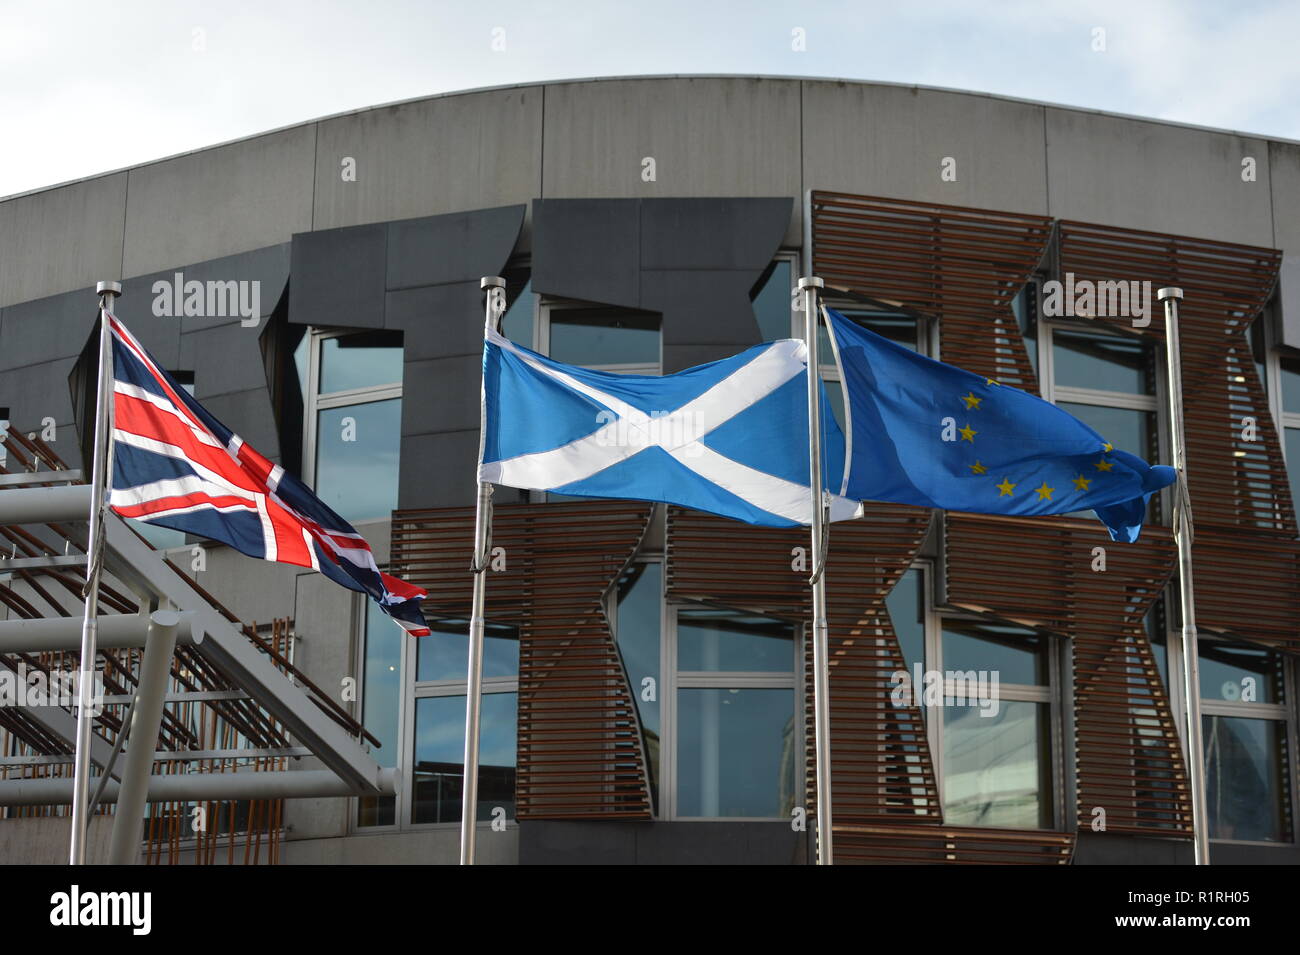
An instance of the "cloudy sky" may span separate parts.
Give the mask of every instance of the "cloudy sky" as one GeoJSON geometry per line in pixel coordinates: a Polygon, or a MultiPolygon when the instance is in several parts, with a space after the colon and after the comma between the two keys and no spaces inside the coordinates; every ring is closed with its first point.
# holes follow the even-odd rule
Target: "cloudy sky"
{"type": "Polygon", "coordinates": [[[412,0],[127,0],[84,2],[0,0],[0,197],[343,111],[445,91],[562,78],[639,74],[714,73],[827,76],[968,89],[1300,140],[1299,4],[1292,2],[1189,0],[1005,0],[998,2],[839,0],[584,0],[519,2],[412,0]],[[803,30],[805,50],[792,50],[794,30],[803,30]]]}

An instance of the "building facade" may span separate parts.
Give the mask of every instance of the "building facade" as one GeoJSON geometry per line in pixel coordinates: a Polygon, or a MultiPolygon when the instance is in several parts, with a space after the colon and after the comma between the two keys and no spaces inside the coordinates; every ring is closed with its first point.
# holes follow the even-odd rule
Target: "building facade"
{"type": "MultiPolygon", "coordinates": [[[[122,278],[117,315],[221,422],[306,482],[365,534],[389,571],[428,588],[433,637],[409,639],[357,597],[313,575],[149,528],[145,535],[240,621],[270,625],[286,664],[365,728],[373,757],[400,780],[393,793],[214,807],[218,839],[269,840],[278,863],[455,862],[459,832],[467,634],[485,275],[507,278],[506,336],[565,362],[648,375],[674,372],[802,331],[791,288],[808,271],[825,279],[828,303],[893,341],[1051,400],[1148,461],[1169,461],[1160,286],[1183,287],[1183,358],[1212,860],[1256,864],[1297,862],[1297,664],[1300,598],[1300,144],[968,93],[865,83],[773,78],[671,77],[562,82],[440,96],[343,115],[0,201],[0,405],[11,423],[9,471],[80,463],[78,367],[95,319],[95,281],[122,278]]],[[[1190,863],[1190,799],[1184,746],[1174,552],[1166,494],[1137,545],[1112,544],[1091,514],[1020,520],[870,503],[864,520],[832,528],[829,556],[832,754],[837,862],[1190,863]],[[962,707],[957,681],[997,677],[997,696],[962,707]]],[[[638,502],[586,501],[497,488],[489,585],[480,787],[479,861],[498,863],[808,862],[814,841],[806,536],[638,502]]],[[[63,808],[0,808],[0,862],[63,858],[63,808]]],[[[152,808],[151,860],[241,862],[188,824],[194,807],[152,808]]],[[[0,782],[67,770],[12,727],[0,730],[0,782]]],[[[1,614],[16,618],[71,612],[66,597],[36,598],[31,578],[0,565],[1,614]]],[[[227,751],[253,742],[239,732],[230,747],[173,739],[170,749],[221,752],[202,764],[211,771],[262,768],[227,751]]],[[[823,348],[823,377],[838,404],[838,371],[823,348]]],[[[277,769],[315,766],[281,746],[277,769]]]]}

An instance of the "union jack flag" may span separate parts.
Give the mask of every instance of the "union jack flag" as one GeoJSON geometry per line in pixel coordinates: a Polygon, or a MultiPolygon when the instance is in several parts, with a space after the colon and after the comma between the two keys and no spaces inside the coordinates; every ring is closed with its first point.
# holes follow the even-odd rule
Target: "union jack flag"
{"type": "Polygon", "coordinates": [[[213,417],[160,366],[121,322],[109,315],[113,346],[113,470],[109,504],[117,514],[228,544],[247,556],[315,569],[346,588],[367,594],[408,633],[421,637],[430,633],[419,606],[426,592],[379,570],[368,545],[352,526],[323,503],[304,483],[263,456],[213,417]]]}

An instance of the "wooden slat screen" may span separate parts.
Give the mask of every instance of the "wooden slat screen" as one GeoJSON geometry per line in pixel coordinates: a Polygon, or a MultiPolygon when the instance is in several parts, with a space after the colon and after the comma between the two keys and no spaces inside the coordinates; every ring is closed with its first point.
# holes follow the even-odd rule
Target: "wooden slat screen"
{"type": "Polygon", "coordinates": [[[1048,217],[972,209],[947,205],[817,191],[812,195],[813,271],[825,280],[829,291],[844,289],[931,316],[943,317],[943,358],[971,371],[1037,394],[1039,384],[1010,304],[1045,255],[1051,235],[1051,221],[1048,217]]]}
{"type": "MultiPolygon", "coordinates": [[[[504,549],[505,569],[488,575],[486,614],[491,622],[518,626],[520,641],[516,818],[649,818],[651,813],[643,739],[632,692],[605,613],[603,595],[628,564],[649,525],[653,507],[635,502],[585,502],[496,506],[491,544],[504,549]]],[[[468,570],[473,543],[474,508],[455,507],[394,512],[392,554],[393,572],[430,592],[423,606],[430,619],[468,619],[473,579],[468,570]]]]}
{"type": "MultiPolygon", "coordinates": [[[[941,821],[938,796],[921,710],[916,705],[895,707],[890,699],[891,675],[907,668],[883,600],[916,556],[931,522],[928,510],[873,503],[864,520],[832,525],[827,576],[830,670],[832,774],[836,819],[843,822],[941,821]]],[[[794,568],[795,548],[808,549],[808,531],[750,527],[689,511],[670,508],[667,539],[667,591],[670,598],[698,600],[759,612],[805,624],[811,611],[809,577],[811,562],[794,568]]],[[[816,788],[811,735],[806,748],[805,770],[809,815],[815,814],[816,788]]],[[[805,640],[805,725],[811,734],[812,720],[811,648],[805,640]]]]}

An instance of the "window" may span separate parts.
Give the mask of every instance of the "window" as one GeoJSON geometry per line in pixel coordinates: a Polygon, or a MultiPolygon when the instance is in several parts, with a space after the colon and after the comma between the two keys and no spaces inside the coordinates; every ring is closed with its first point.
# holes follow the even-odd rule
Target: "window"
{"type": "MultiPolygon", "coordinates": [[[[1209,838],[1221,841],[1273,843],[1295,842],[1296,794],[1292,780],[1297,759],[1293,661],[1272,648],[1203,635],[1198,638],[1198,666],[1209,838]]],[[[1148,618],[1151,642],[1181,736],[1185,736],[1185,697],[1182,675],[1181,634],[1157,612],[1158,603],[1148,618]]]]}
{"type": "Polygon", "coordinates": [[[634,564],[612,591],[616,638],[638,706],[657,817],[665,819],[759,818],[788,820],[795,804],[801,804],[804,731],[796,674],[802,672],[793,624],[740,611],[664,601],[662,567],[658,557],[647,557],[634,564]]]}
{"type": "MultiPolygon", "coordinates": [[[[1113,446],[1152,462],[1160,460],[1158,360],[1154,341],[1116,332],[1097,324],[1038,321],[1036,368],[1041,368],[1044,397],[1092,427],[1113,446]]],[[[1159,495],[1153,495],[1147,517],[1152,522],[1159,520],[1159,495]]]]}
{"type": "Polygon", "coordinates": [[[324,503],[351,523],[387,519],[397,503],[403,360],[400,333],[381,331],[342,333],[314,330],[304,337],[295,355],[300,380],[304,382],[304,478],[324,503]]]}
{"type": "MultiPolygon", "coordinates": [[[[402,768],[403,791],[394,796],[357,798],[356,828],[390,827],[401,828],[429,824],[458,824],[461,818],[464,772],[464,732],[467,690],[468,622],[461,620],[430,621],[431,635],[412,639],[371,601],[364,601],[364,641],[361,646],[361,712],[365,727],[382,745],[371,753],[381,766],[402,768]]],[[[491,820],[495,810],[504,809],[507,818],[514,817],[515,802],[518,676],[518,632],[513,628],[489,624],[485,629],[478,791],[479,822],[491,820]]]]}
{"type": "Polygon", "coordinates": [[[1056,639],[1018,626],[985,619],[926,610],[928,565],[918,564],[905,574],[888,598],[888,608],[909,667],[922,663],[927,685],[914,688],[916,702],[923,708],[946,821],[950,824],[1020,829],[1053,829],[1065,815],[1062,799],[1059,684],[1060,646],[1056,639]]]}
{"type": "Polygon", "coordinates": [[[559,303],[547,303],[542,306],[540,351],[554,359],[579,366],[624,374],[659,375],[661,371],[660,317],[656,314],[620,308],[559,303]]]}

